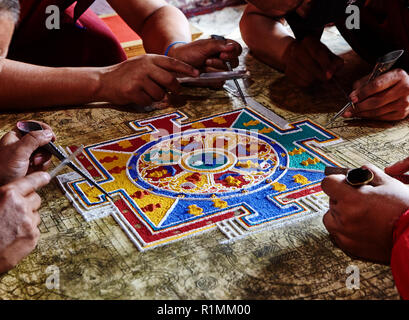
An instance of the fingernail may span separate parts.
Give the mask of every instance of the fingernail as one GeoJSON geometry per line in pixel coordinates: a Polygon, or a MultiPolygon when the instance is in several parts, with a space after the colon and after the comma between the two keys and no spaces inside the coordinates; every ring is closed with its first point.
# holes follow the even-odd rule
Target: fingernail
{"type": "Polygon", "coordinates": [[[227,54],[221,53],[220,55],[220,59],[225,60],[227,60],[228,56],[227,54]]]}
{"type": "Polygon", "coordinates": [[[353,91],[350,95],[350,99],[351,99],[353,103],[358,103],[359,100],[358,97],[357,91],[353,91]]]}
{"type": "Polygon", "coordinates": [[[44,171],[41,172],[44,179],[45,180],[49,181],[50,179],[51,181],[51,177],[49,173],[44,171]]]}
{"type": "Polygon", "coordinates": [[[48,139],[53,137],[53,133],[52,131],[47,129],[48,130],[44,130],[43,133],[44,137],[46,137],[48,139]]]}
{"type": "Polygon", "coordinates": [[[346,111],[342,116],[346,118],[348,118],[352,117],[352,113],[350,111],[346,111]]]}
{"type": "Polygon", "coordinates": [[[35,166],[36,166],[40,165],[43,160],[43,157],[40,155],[36,156],[35,156],[33,160],[34,167],[35,166]]]}
{"type": "Polygon", "coordinates": [[[230,50],[235,48],[233,47],[235,47],[233,43],[229,43],[225,45],[224,48],[226,50],[230,50]]]}

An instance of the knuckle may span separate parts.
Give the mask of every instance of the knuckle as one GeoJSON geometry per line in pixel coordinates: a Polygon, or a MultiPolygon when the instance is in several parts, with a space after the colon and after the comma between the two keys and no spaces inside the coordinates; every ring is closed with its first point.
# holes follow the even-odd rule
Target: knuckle
{"type": "Polygon", "coordinates": [[[398,110],[396,117],[398,118],[395,120],[401,120],[405,119],[407,115],[407,111],[404,109],[399,111],[398,110]]]}
{"type": "Polygon", "coordinates": [[[325,191],[327,188],[329,183],[330,183],[329,181],[330,177],[326,177],[322,180],[321,185],[321,186],[324,192],[325,192],[325,191]]]}
{"type": "Polygon", "coordinates": [[[33,225],[32,221],[27,217],[24,217],[21,222],[21,226],[22,230],[25,234],[26,236],[30,237],[32,235],[33,225]]]}
{"type": "Polygon", "coordinates": [[[408,75],[405,70],[404,70],[400,68],[399,68],[395,70],[396,75],[400,78],[403,79],[408,77],[408,75]]]}
{"type": "Polygon", "coordinates": [[[16,191],[12,185],[7,185],[0,188],[0,192],[5,199],[10,200],[14,200],[16,197],[16,191]]]}
{"type": "Polygon", "coordinates": [[[382,88],[384,81],[383,79],[378,78],[374,80],[373,81],[371,87],[376,90],[380,90],[378,89],[382,88]]]}

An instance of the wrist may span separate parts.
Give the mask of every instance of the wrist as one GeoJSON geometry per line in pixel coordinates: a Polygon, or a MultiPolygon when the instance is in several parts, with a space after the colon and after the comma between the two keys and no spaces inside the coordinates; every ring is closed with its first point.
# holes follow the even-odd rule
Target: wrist
{"type": "Polygon", "coordinates": [[[184,46],[188,43],[184,41],[177,41],[172,43],[165,49],[164,55],[169,57],[176,58],[177,58],[178,54],[177,55],[178,49],[179,48],[184,46]]]}
{"type": "Polygon", "coordinates": [[[282,54],[279,60],[280,60],[281,65],[286,69],[288,63],[291,63],[291,58],[293,54],[293,51],[298,42],[297,41],[296,39],[290,36],[289,36],[282,39],[282,45],[283,49],[282,54]]]}
{"type": "Polygon", "coordinates": [[[109,99],[109,86],[106,85],[108,81],[109,74],[113,71],[113,66],[108,66],[110,67],[105,67],[99,68],[94,70],[92,77],[94,85],[93,83],[91,90],[91,95],[93,98],[94,102],[110,102],[109,99]]]}

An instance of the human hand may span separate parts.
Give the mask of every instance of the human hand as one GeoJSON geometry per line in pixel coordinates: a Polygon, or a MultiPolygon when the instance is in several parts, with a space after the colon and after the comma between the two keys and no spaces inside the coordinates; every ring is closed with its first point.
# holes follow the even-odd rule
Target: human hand
{"type": "Polygon", "coordinates": [[[0,187],[0,273],[7,271],[16,266],[18,262],[28,255],[35,247],[38,241],[40,234],[38,227],[41,221],[37,211],[41,205],[41,197],[34,191],[48,184],[50,180],[48,173],[42,172],[36,172],[4,186],[0,187]]]}
{"type": "Polygon", "coordinates": [[[391,176],[401,176],[406,174],[409,170],[409,157],[405,159],[397,162],[394,164],[385,168],[385,173],[391,176]]]}
{"type": "Polygon", "coordinates": [[[322,183],[322,189],[330,198],[330,209],[324,216],[323,221],[325,226],[336,244],[344,251],[354,256],[377,262],[389,264],[393,245],[393,236],[394,224],[404,212],[409,209],[409,187],[388,175],[378,168],[372,165],[364,166],[373,172],[375,177],[371,184],[355,188],[347,184],[344,175],[333,175],[325,178],[322,183]]]}
{"type": "Polygon", "coordinates": [[[342,59],[330,51],[320,40],[315,37],[309,36],[300,41],[295,40],[289,45],[284,54],[285,73],[288,78],[297,85],[301,87],[309,87],[318,82],[325,82],[331,80],[335,73],[343,67],[344,63],[343,59],[342,59]]]}
{"type": "Polygon", "coordinates": [[[46,124],[39,122],[44,130],[42,131],[34,131],[22,136],[17,127],[5,135],[3,137],[0,141],[0,185],[4,185],[25,176],[30,173],[37,171],[43,171],[47,170],[51,163],[51,156],[48,152],[37,149],[45,145],[51,141],[55,140],[55,136],[51,128],[46,124]]]}
{"type": "Polygon", "coordinates": [[[354,90],[350,96],[351,100],[355,103],[356,110],[348,109],[343,116],[347,118],[352,117],[356,117],[390,121],[400,120],[406,118],[409,114],[409,76],[407,72],[401,69],[396,69],[383,74],[378,77],[367,84],[369,75],[354,83],[354,90]]]}
{"type": "Polygon", "coordinates": [[[169,52],[169,56],[173,57],[193,66],[203,72],[212,72],[227,71],[226,62],[230,62],[232,68],[236,68],[239,64],[238,58],[242,52],[242,48],[240,44],[232,40],[223,40],[206,39],[202,40],[198,40],[187,44],[178,44],[172,47],[169,52]]]}
{"type": "Polygon", "coordinates": [[[176,59],[158,55],[143,55],[126,61],[116,65],[104,68],[101,77],[101,87],[98,94],[99,100],[122,105],[133,103],[140,106],[150,106],[153,102],[163,100],[167,92],[178,93],[181,87],[176,78],[179,74],[192,77],[198,77],[200,72],[193,67],[183,62],[176,59]]]}

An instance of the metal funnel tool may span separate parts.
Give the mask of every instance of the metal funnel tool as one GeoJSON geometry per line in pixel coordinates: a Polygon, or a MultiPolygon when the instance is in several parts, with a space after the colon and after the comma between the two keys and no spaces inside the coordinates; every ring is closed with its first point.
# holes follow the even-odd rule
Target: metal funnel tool
{"type": "MultiPolygon", "coordinates": [[[[46,145],[42,147],[56,157],[61,161],[66,163],[66,165],[76,172],[87,181],[90,185],[95,187],[107,197],[113,201],[115,200],[100,186],[91,178],[70,160],[67,161],[67,156],[63,153],[60,150],[52,141],[46,145]]],[[[33,121],[22,121],[17,124],[18,130],[23,134],[27,134],[32,131],[39,131],[43,130],[42,126],[38,123],[33,121]]]]}
{"type": "MultiPolygon", "coordinates": [[[[385,73],[391,69],[402,55],[403,55],[404,51],[405,50],[399,50],[388,53],[380,58],[379,58],[367,82],[365,83],[367,84],[382,74],[385,73]]],[[[352,106],[350,102],[342,108],[327,124],[326,126],[329,126],[331,124],[345,112],[348,108],[352,106]]]]}

